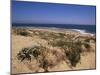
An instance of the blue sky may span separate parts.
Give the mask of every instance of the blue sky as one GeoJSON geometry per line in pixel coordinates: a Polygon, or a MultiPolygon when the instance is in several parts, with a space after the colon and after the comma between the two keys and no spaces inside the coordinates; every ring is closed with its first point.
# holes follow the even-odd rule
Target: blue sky
{"type": "Polygon", "coordinates": [[[61,4],[47,3],[33,2],[17,1],[12,1],[12,22],[15,23],[31,23],[35,24],[33,23],[44,24],[76,24],[91,25],[95,25],[95,20],[96,14],[95,16],[96,12],[96,7],[94,6],[89,6],[77,5],[65,4],[61,4]]]}

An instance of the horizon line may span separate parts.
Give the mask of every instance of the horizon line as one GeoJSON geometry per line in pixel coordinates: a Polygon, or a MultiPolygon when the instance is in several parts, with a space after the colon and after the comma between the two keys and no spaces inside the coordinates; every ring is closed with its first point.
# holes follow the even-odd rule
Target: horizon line
{"type": "MultiPolygon", "coordinates": [[[[56,24],[53,23],[11,23],[14,24],[51,24],[58,25],[55,23],[56,24]]],[[[97,25],[95,24],[68,24],[71,25],[97,25]]],[[[61,24],[64,25],[69,25],[67,24],[61,24]]],[[[61,25],[60,23],[59,25],[61,25]]]]}

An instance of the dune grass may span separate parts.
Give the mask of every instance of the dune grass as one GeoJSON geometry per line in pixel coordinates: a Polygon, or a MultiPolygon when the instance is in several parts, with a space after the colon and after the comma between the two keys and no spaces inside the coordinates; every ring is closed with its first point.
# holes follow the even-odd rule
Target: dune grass
{"type": "MultiPolygon", "coordinates": [[[[35,59],[40,63],[40,67],[41,67],[46,71],[44,72],[48,72],[48,66],[53,66],[57,64],[58,63],[58,59],[59,60],[63,61],[62,60],[66,61],[67,58],[69,60],[70,64],[72,67],[76,67],[77,63],[79,63],[81,59],[81,56],[82,50],[81,46],[84,45],[86,49],[90,48],[89,40],[85,39],[87,40],[82,40],[84,41],[77,39],[79,40],[74,40],[72,39],[76,36],[75,35],[62,33],[48,32],[43,32],[34,30],[32,31],[35,36],[39,36],[40,38],[45,40],[47,41],[49,46],[55,47],[59,48],[61,52],[58,52],[57,48],[56,50],[52,50],[48,48],[45,46],[40,45],[36,46],[38,45],[31,47],[29,47],[21,49],[17,55],[18,60],[21,60],[21,62],[25,60],[27,60],[31,61],[31,59],[35,59]],[[62,51],[63,49],[64,51],[64,52],[62,51]],[[66,59],[64,59],[65,57],[66,59]],[[60,55],[57,55],[58,54],[60,55]]],[[[17,34],[17,35],[26,36],[30,36],[30,32],[29,34],[28,31],[25,29],[17,29],[13,32],[17,34]]],[[[33,36],[32,33],[31,36],[33,36]]]]}

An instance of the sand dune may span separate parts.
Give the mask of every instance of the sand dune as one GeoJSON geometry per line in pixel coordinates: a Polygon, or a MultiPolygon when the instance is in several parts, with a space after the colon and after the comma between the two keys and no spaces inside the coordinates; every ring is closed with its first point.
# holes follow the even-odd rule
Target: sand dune
{"type": "MultiPolygon", "coordinates": [[[[43,46],[45,46],[47,48],[47,52],[49,53],[45,54],[49,56],[45,57],[45,58],[48,62],[48,63],[52,62],[53,63],[54,61],[54,66],[53,64],[50,65],[53,65],[53,66],[48,65],[47,68],[47,69],[49,72],[54,71],[75,70],[90,69],[94,69],[96,68],[95,55],[95,42],[96,41],[92,40],[94,42],[89,41],[90,48],[84,48],[82,47],[83,52],[80,55],[81,59],[80,60],[76,65],[75,67],[71,66],[71,65],[68,59],[67,58],[65,59],[66,56],[65,55],[64,50],[60,47],[56,46],[58,47],[53,47],[52,45],[48,44],[48,41],[56,40],[57,38],[59,41],[59,38],[64,38],[68,39],[67,35],[68,36],[71,35],[75,36],[77,35],[81,35],[80,33],[71,31],[61,32],[64,37],[60,36],[60,34],[53,35],[55,34],[56,33],[61,33],[57,31],[53,32],[51,31],[53,30],[48,30],[44,31],[43,29],[38,30],[34,30],[34,29],[29,30],[28,34],[30,34],[33,36],[27,35],[23,36],[25,35],[16,34],[14,31],[14,29],[12,29],[12,58],[11,56],[12,62],[12,74],[23,73],[29,73],[33,72],[31,73],[38,72],[45,72],[45,69],[42,67],[40,67],[40,63],[32,56],[31,62],[27,60],[25,60],[21,62],[21,61],[17,59],[17,55],[22,48],[32,47],[32,46],[40,44],[43,46]],[[52,50],[56,50],[57,54],[61,53],[60,54],[57,58],[56,55],[52,55],[52,50]],[[54,34],[50,34],[50,35],[51,36],[47,35],[47,33],[54,33],[54,34]],[[90,49],[88,52],[87,49],[90,49]],[[45,38],[44,36],[43,34],[45,34],[45,38]],[[51,52],[51,56],[50,54],[49,52],[51,52]],[[41,35],[40,33],[41,31],[41,35]],[[87,50],[84,50],[85,49],[87,50]],[[49,50],[51,51],[48,51],[49,50]],[[57,62],[58,61],[60,62],[57,62]]],[[[84,40],[84,38],[81,38],[79,39],[84,40]]],[[[72,38],[72,37],[73,36],[69,37],[72,38]]],[[[91,35],[90,37],[92,37],[91,35]]],[[[39,56],[38,57],[39,59],[39,56]]]]}

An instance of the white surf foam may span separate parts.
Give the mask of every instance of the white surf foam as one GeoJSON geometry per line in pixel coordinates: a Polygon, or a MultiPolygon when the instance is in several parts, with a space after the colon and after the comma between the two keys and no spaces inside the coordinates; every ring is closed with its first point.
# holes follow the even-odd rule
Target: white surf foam
{"type": "Polygon", "coordinates": [[[71,29],[78,32],[81,34],[86,35],[90,34],[88,35],[94,36],[95,34],[87,32],[85,31],[87,30],[83,30],[75,29],[71,29]]]}

